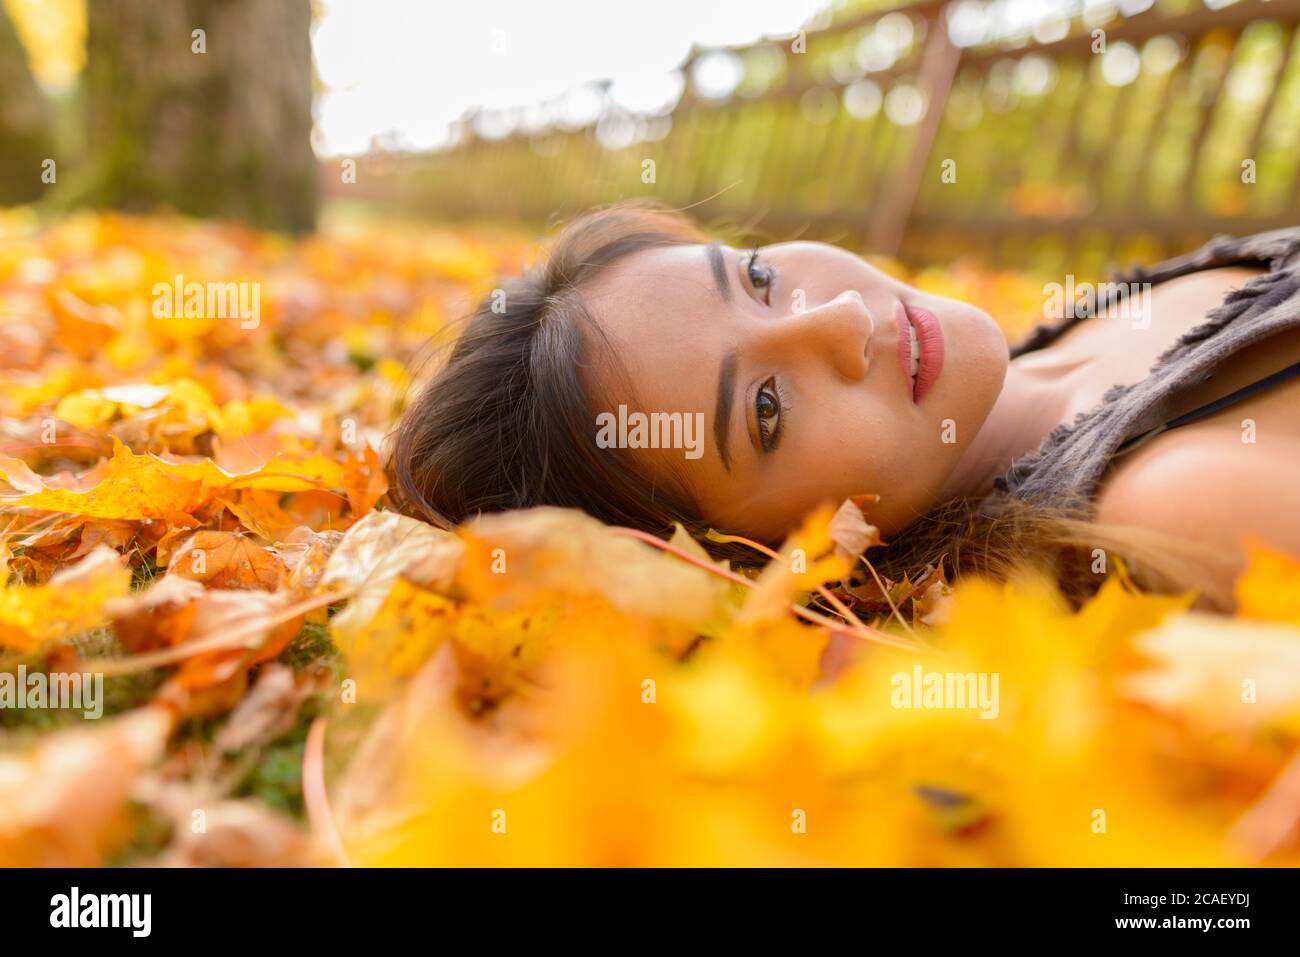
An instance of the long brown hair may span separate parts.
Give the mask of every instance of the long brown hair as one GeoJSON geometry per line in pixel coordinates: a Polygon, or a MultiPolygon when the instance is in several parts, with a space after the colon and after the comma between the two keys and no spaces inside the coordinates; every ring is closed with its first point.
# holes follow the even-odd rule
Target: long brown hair
{"type": "MultiPolygon", "coordinates": [[[[472,314],[437,371],[405,411],[393,437],[388,462],[395,505],[447,529],[481,512],[549,505],[580,509],[610,524],[632,526],[667,538],[679,522],[715,555],[744,563],[754,553],[703,539],[709,527],[681,483],[669,477],[651,481],[618,449],[597,449],[590,403],[581,386],[581,370],[596,363],[618,363],[583,302],[584,288],[607,267],[626,256],[648,248],[705,242],[710,238],[681,213],[652,202],[626,202],[588,212],[563,228],[543,251],[539,264],[523,275],[502,281],[472,314]]],[[[1205,605],[1231,607],[1225,558],[1144,529],[1102,525],[1088,520],[1087,502],[1049,511],[1002,496],[973,502],[962,499],[941,503],[887,545],[868,552],[876,572],[896,581],[942,564],[958,576],[972,572],[1003,580],[1029,564],[1050,572],[1070,598],[1081,601],[1105,580],[1095,559],[1100,549],[1106,573],[1122,558],[1135,582],[1160,592],[1199,588],[1205,605]]]]}
{"type": "Polygon", "coordinates": [[[406,510],[447,528],[481,512],[545,505],[579,508],[606,522],[660,532],[676,521],[700,529],[693,505],[678,483],[649,480],[618,449],[597,449],[590,405],[580,386],[579,372],[586,364],[617,361],[609,348],[594,356],[592,343],[603,343],[600,327],[593,321],[583,301],[583,288],[614,262],[644,249],[708,241],[706,236],[683,215],[651,203],[624,203],[587,213],[566,226],[545,249],[540,263],[524,275],[504,280],[473,312],[443,365],[403,415],[392,443],[388,467],[398,502],[406,510]]]}

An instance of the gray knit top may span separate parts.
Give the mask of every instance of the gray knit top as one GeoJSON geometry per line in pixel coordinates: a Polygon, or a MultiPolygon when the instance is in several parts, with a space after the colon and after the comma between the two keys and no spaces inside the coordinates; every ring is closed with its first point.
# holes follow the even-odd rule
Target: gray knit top
{"type": "MultiPolygon", "coordinates": [[[[1165,423],[1178,396],[1188,387],[1206,380],[1226,357],[1267,336],[1300,325],[1300,226],[1236,238],[1219,235],[1192,253],[1145,268],[1136,267],[1113,277],[1113,284],[1157,283],[1197,271],[1228,266],[1257,265],[1268,269],[1228,294],[1200,325],[1188,331],[1158,359],[1145,379],[1133,384],[1112,386],[1097,406],[1053,430],[1038,449],[1014,460],[1006,473],[994,481],[995,492],[985,500],[984,508],[994,510],[1004,496],[1074,512],[1089,508],[1099,484],[1114,455],[1125,442],[1165,423]]],[[[1047,346],[1081,319],[1073,318],[1039,326],[1011,352],[1012,358],[1047,346]]]]}

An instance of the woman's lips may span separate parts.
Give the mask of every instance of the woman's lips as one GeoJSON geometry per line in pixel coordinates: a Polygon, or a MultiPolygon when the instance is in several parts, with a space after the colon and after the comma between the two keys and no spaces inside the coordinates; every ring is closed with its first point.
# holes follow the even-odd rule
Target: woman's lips
{"type": "Polygon", "coordinates": [[[898,330],[898,347],[899,361],[913,402],[919,404],[937,380],[941,372],[944,359],[944,336],[938,319],[932,312],[921,307],[906,305],[900,301],[896,307],[894,317],[898,330]],[[911,373],[912,363],[912,337],[909,330],[915,331],[919,355],[919,368],[914,380],[911,373]]]}
{"type": "Polygon", "coordinates": [[[910,333],[911,325],[904,305],[900,300],[896,305],[893,316],[897,329],[897,349],[899,363],[908,392],[910,398],[915,402],[914,380],[912,374],[912,337],[910,333]]]}

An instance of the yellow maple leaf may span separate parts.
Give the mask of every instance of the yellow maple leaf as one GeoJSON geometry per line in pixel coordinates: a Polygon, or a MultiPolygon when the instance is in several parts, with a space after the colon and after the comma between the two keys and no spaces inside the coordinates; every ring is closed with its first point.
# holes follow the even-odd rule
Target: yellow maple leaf
{"type": "Polygon", "coordinates": [[[278,419],[291,417],[294,413],[273,396],[262,394],[246,400],[231,400],[221,407],[221,426],[219,430],[223,438],[228,440],[232,438],[266,430],[278,419]]]}
{"type": "Polygon", "coordinates": [[[1290,623],[1300,626],[1300,560],[1256,540],[1249,543],[1247,567],[1236,582],[1235,593],[1239,614],[1245,617],[1290,623]]]}
{"type": "Polygon", "coordinates": [[[857,556],[849,556],[836,546],[830,526],[837,510],[828,504],[813,510],[784,544],[777,559],[773,559],[764,569],[755,588],[747,598],[738,618],[741,623],[771,620],[784,615],[787,604],[801,593],[810,592],[825,583],[841,580],[854,566],[857,556]]]}
{"type": "Polygon", "coordinates": [[[456,626],[454,602],[399,577],[392,581],[376,613],[364,622],[359,616],[342,613],[331,620],[331,632],[349,664],[349,676],[357,681],[359,690],[370,697],[386,693],[396,681],[413,675],[456,626]]]}
{"type": "Polygon", "coordinates": [[[1226,731],[1238,734],[1264,728],[1283,728],[1294,734],[1300,732],[1300,635],[1294,627],[1278,623],[1224,619],[1220,616],[1190,613],[1174,619],[1137,639],[1137,647],[1156,664],[1123,680],[1121,689],[1135,698],[1179,716],[1184,716],[1210,732],[1226,731]]]}
{"type": "Polygon", "coordinates": [[[59,488],[46,488],[41,491],[5,500],[0,504],[40,509],[96,518],[135,520],[165,518],[192,511],[211,496],[200,482],[174,474],[156,456],[135,454],[114,438],[114,452],[103,479],[92,488],[82,491],[59,488]]]}
{"type": "Polygon", "coordinates": [[[76,565],[59,571],[44,585],[7,587],[0,590],[0,645],[29,653],[71,634],[100,624],[104,618],[103,609],[106,602],[126,595],[130,587],[131,573],[118,553],[100,545],[76,565]]]}

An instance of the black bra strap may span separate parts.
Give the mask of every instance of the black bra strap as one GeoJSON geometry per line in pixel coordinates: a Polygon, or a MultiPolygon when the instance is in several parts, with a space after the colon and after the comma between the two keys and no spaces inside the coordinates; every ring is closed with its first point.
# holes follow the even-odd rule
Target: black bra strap
{"type": "Polygon", "coordinates": [[[1221,398],[1192,410],[1148,431],[1128,439],[1119,448],[1115,454],[1127,451],[1144,441],[1156,435],[1201,419],[1250,396],[1270,388],[1300,374],[1300,361],[1264,378],[1249,384],[1221,398]]]}

